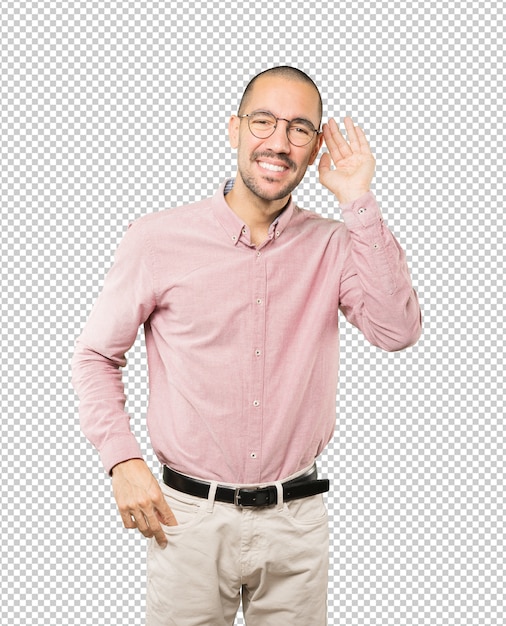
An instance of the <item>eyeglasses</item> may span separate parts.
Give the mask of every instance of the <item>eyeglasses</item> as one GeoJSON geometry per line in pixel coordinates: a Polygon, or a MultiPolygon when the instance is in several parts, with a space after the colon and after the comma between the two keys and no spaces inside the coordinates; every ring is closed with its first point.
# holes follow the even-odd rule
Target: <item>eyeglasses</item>
{"type": "Polygon", "coordinates": [[[284,118],[276,118],[271,112],[260,111],[249,114],[238,115],[239,118],[248,118],[248,124],[250,132],[256,137],[262,139],[270,137],[276,130],[278,121],[285,121],[288,123],[287,130],[287,136],[290,143],[295,146],[300,147],[304,146],[311,142],[315,134],[320,134],[309,121],[304,119],[288,120],[284,118]]]}

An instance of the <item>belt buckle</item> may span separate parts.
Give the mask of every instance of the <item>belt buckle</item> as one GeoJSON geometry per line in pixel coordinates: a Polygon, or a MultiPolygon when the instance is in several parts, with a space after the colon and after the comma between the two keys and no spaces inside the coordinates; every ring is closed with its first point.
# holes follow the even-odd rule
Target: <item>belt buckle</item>
{"type": "Polygon", "coordinates": [[[259,487],[253,488],[247,488],[241,487],[243,488],[236,488],[234,492],[234,504],[239,507],[251,507],[260,506],[252,502],[247,502],[243,503],[241,500],[241,492],[253,493],[261,490],[259,487]]]}
{"type": "Polygon", "coordinates": [[[239,507],[260,507],[269,506],[274,503],[271,498],[267,487],[262,487],[246,488],[236,488],[234,491],[234,504],[239,507]],[[265,502],[258,502],[255,494],[261,494],[264,496],[265,502]],[[252,499],[246,498],[247,502],[242,502],[242,495],[247,495],[245,494],[251,495],[252,499]]]}

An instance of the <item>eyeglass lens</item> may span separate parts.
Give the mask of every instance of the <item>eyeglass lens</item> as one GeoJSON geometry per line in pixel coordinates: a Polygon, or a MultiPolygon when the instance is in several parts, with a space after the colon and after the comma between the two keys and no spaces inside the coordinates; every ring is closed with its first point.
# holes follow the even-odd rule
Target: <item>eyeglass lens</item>
{"type": "MultiPolygon", "coordinates": [[[[264,112],[252,113],[248,118],[249,127],[252,134],[258,138],[266,138],[272,135],[276,128],[278,121],[273,114],[264,112]]],[[[310,142],[316,132],[310,123],[303,120],[293,120],[288,127],[288,138],[291,143],[296,146],[303,146],[310,142]]]]}

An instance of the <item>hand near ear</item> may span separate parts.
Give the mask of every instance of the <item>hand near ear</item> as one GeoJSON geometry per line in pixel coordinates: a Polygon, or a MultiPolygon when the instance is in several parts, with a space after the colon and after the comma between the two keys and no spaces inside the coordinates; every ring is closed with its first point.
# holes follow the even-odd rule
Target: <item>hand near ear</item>
{"type": "Polygon", "coordinates": [[[347,134],[348,141],[344,138],[336,121],[332,117],[328,123],[323,125],[324,139],[329,152],[322,155],[319,164],[319,179],[322,184],[335,194],[341,205],[354,200],[369,191],[375,168],[375,160],[364,133],[360,127],[354,125],[351,117],[346,117],[344,121],[347,134]],[[334,163],[334,168],[330,167],[334,163]]]}

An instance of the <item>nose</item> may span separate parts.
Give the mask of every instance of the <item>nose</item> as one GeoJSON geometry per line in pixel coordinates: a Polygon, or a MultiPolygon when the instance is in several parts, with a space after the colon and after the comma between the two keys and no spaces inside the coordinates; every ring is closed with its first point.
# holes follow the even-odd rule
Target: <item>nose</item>
{"type": "Polygon", "coordinates": [[[290,153],[291,145],[288,139],[288,122],[284,120],[278,120],[274,132],[271,136],[264,140],[264,147],[278,153],[290,153]]]}

